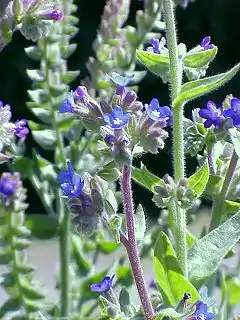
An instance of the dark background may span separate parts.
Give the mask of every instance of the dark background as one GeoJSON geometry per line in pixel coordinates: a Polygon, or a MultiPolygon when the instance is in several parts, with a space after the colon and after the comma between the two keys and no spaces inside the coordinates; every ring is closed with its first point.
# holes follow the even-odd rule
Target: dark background
{"type": "MultiPolygon", "coordinates": [[[[189,5],[186,10],[177,7],[176,13],[178,25],[178,33],[179,41],[185,43],[189,49],[201,42],[204,36],[211,35],[213,43],[218,46],[219,52],[215,60],[208,71],[208,75],[224,72],[240,61],[240,28],[239,24],[240,10],[240,0],[197,0],[189,5]]],[[[14,119],[23,118],[31,119],[32,115],[27,109],[25,104],[28,99],[27,95],[27,91],[31,86],[31,82],[26,75],[26,69],[34,68],[34,63],[24,54],[24,48],[32,44],[25,39],[17,32],[14,36],[12,42],[0,53],[0,98],[3,102],[11,105],[13,113],[14,119]]],[[[88,74],[85,65],[90,55],[93,55],[92,46],[100,20],[101,14],[106,1],[100,0],[77,0],[76,3],[80,9],[77,14],[80,19],[79,26],[80,30],[73,41],[78,43],[78,47],[74,54],[70,57],[68,64],[70,70],[81,70],[81,75],[72,85],[73,89],[80,83],[78,82],[88,74]]],[[[159,98],[161,104],[165,105],[169,103],[168,92],[167,86],[162,83],[160,79],[148,73],[147,77],[140,83],[139,97],[142,101],[147,102],[154,97],[159,98]]],[[[212,100],[220,104],[227,94],[231,93],[235,96],[240,97],[240,73],[231,82],[219,90],[186,106],[185,114],[190,116],[192,108],[199,107],[203,107],[207,100],[212,100]]],[[[156,156],[150,155],[145,155],[141,160],[148,166],[149,170],[160,176],[167,172],[171,174],[172,167],[171,160],[171,141],[169,138],[166,148],[156,156]]],[[[145,199],[144,205],[148,207],[148,211],[151,216],[157,215],[157,209],[151,201],[151,195],[136,186],[136,201],[145,199]]],[[[23,182],[28,189],[28,201],[30,205],[28,212],[35,213],[43,212],[43,209],[40,210],[39,201],[34,192],[27,181],[23,182]]],[[[134,25],[134,14],[136,10],[141,8],[142,3],[136,0],[132,0],[131,12],[129,19],[129,23],[134,25]]],[[[187,158],[187,173],[190,174],[194,171],[196,164],[195,160],[187,158]]],[[[32,145],[32,141],[29,137],[27,141],[29,151],[32,145]]]]}

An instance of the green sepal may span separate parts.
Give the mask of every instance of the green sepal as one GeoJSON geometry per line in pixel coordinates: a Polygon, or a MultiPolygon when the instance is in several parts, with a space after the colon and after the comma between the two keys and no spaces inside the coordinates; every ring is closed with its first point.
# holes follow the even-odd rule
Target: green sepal
{"type": "Polygon", "coordinates": [[[215,57],[217,53],[218,49],[215,45],[214,48],[206,50],[196,51],[194,51],[192,50],[187,53],[183,59],[183,65],[189,68],[201,68],[208,65],[215,57]]]}

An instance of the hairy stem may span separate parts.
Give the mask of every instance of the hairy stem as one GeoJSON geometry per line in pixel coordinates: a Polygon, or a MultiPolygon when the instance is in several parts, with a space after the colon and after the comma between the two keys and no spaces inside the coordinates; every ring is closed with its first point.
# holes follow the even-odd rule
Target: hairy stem
{"type": "Polygon", "coordinates": [[[222,218],[224,203],[224,202],[227,198],[229,190],[231,186],[238,160],[238,157],[234,149],[232,155],[226,174],[225,179],[224,179],[220,193],[216,196],[212,209],[212,216],[210,226],[210,231],[214,229],[220,225],[222,218]]]}
{"type": "MultiPolygon", "coordinates": [[[[171,91],[173,111],[173,150],[174,172],[174,176],[177,181],[184,177],[185,166],[184,147],[183,122],[183,105],[173,105],[173,101],[181,90],[182,72],[181,62],[179,61],[178,54],[177,38],[173,5],[172,0],[163,0],[163,5],[166,28],[168,48],[169,49],[170,69],[171,91]]],[[[180,265],[183,272],[186,277],[188,276],[187,263],[187,254],[186,231],[186,222],[185,211],[179,207],[177,203],[174,204],[174,232],[176,244],[176,254],[180,265]]]]}
{"type": "Polygon", "coordinates": [[[144,278],[139,255],[135,233],[134,216],[134,210],[132,190],[131,181],[131,166],[127,165],[123,165],[121,187],[123,197],[124,211],[126,217],[127,231],[128,238],[126,239],[121,235],[121,239],[127,251],[133,274],[139,295],[147,320],[151,320],[154,316],[154,312],[153,308],[144,278]]]}
{"type": "MultiPolygon", "coordinates": [[[[62,318],[69,318],[70,308],[70,293],[70,274],[69,270],[70,260],[70,237],[69,239],[70,221],[69,214],[65,208],[63,200],[61,196],[60,190],[57,190],[56,209],[59,216],[59,242],[60,264],[60,277],[61,281],[60,304],[60,314],[62,318]]],[[[48,65],[47,60],[45,62],[46,90],[48,97],[49,102],[52,112],[52,128],[56,133],[56,144],[55,159],[58,157],[61,167],[63,167],[65,162],[64,144],[62,135],[58,127],[57,122],[57,112],[55,109],[51,95],[50,84],[50,73],[48,65]]],[[[45,43],[45,52],[44,56],[47,57],[47,43],[45,43]]]]}

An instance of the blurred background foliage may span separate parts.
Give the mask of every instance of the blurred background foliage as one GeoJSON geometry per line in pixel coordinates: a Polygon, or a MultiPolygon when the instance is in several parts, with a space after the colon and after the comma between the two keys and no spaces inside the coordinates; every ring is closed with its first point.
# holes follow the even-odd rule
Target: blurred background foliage
{"type": "MultiPolygon", "coordinates": [[[[204,36],[211,35],[213,43],[218,46],[219,52],[208,73],[210,75],[226,71],[240,60],[240,37],[240,29],[238,25],[240,6],[240,0],[199,0],[190,4],[185,11],[178,6],[176,13],[178,24],[178,30],[179,42],[184,42],[189,49],[201,42],[204,36]]],[[[27,76],[26,69],[33,69],[37,66],[26,55],[24,51],[31,43],[22,37],[20,33],[15,33],[13,40],[0,54],[0,100],[11,105],[13,113],[15,119],[21,118],[34,119],[33,115],[27,110],[25,104],[28,100],[27,91],[31,86],[31,82],[27,76]]],[[[102,12],[106,1],[102,0],[75,0],[79,8],[77,14],[80,19],[79,26],[79,31],[73,41],[78,44],[78,48],[70,58],[68,62],[69,70],[81,70],[81,74],[72,85],[74,89],[88,74],[86,66],[89,56],[93,55],[92,44],[95,38],[100,22],[102,12]]],[[[161,105],[169,105],[169,94],[167,86],[158,78],[149,73],[140,84],[138,95],[143,102],[149,102],[154,96],[159,99],[161,105]]],[[[185,110],[185,116],[191,116],[191,110],[197,107],[201,108],[207,100],[213,100],[218,104],[222,102],[227,94],[232,93],[235,97],[240,97],[240,73],[234,79],[220,90],[188,104],[185,110]]],[[[160,176],[167,172],[171,174],[172,166],[170,158],[171,150],[171,139],[169,139],[165,149],[157,155],[148,154],[139,159],[154,173],[160,176]]],[[[135,185],[135,197],[136,201],[140,200],[149,216],[156,217],[159,211],[152,202],[150,193],[135,185]]],[[[28,191],[29,213],[43,213],[44,209],[28,181],[24,181],[28,191]]],[[[142,7],[142,1],[132,0],[130,15],[127,24],[135,25],[135,12],[142,7]]],[[[188,175],[194,172],[197,162],[193,159],[187,157],[187,171],[188,175]]],[[[31,155],[31,147],[36,147],[32,139],[27,137],[27,153],[31,155]]],[[[51,153],[44,152],[43,156],[51,159],[51,153]]],[[[2,170],[8,169],[2,165],[2,170]]]]}

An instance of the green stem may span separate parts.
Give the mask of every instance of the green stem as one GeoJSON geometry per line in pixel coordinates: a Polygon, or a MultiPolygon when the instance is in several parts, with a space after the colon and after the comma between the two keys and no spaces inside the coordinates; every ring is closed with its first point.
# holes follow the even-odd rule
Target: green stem
{"type": "MultiPolygon", "coordinates": [[[[182,76],[182,67],[178,57],[177,35],[176,30],[174,12],[173,4],[172,0],[163,0],[163,8],[166,26],[167,41],[168,45],[170,65],[171,94],[173,110],[173,149],[174,173],[175,181],[178,181],[184,177],[185,169],[184,145],[183,124],[183,106],[179,105],[173,105],[174,100],[181,90],[182,76]]],[[[188,276],[187,263],[187,254],[186,231],[186,224],[185,211],[180,208],[175,201],[174,207],[174,230],[176,245],[176,254],[180,265],[183,272],[186,277],[188,276]]],[[[171,209],[171,214],[173,210],[171,209]]]]}
{"type": "MultiPolygon", "coordinates": [[[[57,190],[57,197],[56,202],[57,212],[59,216],[59,240],[60,262],[60,277],[61,281],[60,304],[60,314],[61,318],[69,318],[70,310],[70,274],[69,270],[70,262],[70,237],[69,233],[70,227],[70,217],[69,213],[65,209],[64,203],[62,198],[60,190],[57,190]]],[[[56,133],[56,141],[55,162],[58,155],[58,160],[59,164],[63,167],[65,162],[65,158],[64,145],[63,138],[57,124],[57,112],[54,105],[51,94],[50,85],[50,73],[47,58],[45,62],[46,91],[48,95],[48,99],[52,113],[52,128],[56,133]],[[59,154],[56,153],[59,152],[59,154]]],[[[45,42],[45,48],[44,57],[47,57],[47,42],[45,42]]]]}
{"type": "Polygon", "coordinates": [[[220,193],[216,196],[212,209],[212,216],[210,226],[210,231],[214,229],[220,225],[222,219],[224,204],[224,202],[227,198],[229,190],[231,186],[238,160],[238,158],[237,154],[234,149],[226,174],[225,179],[224,179],[220,193]]]}
{"type": "MultiPolygon", "coordinates": [[[[59,224],[59,241],[60,259],[60,263],[61,269],[60,267],[61,290],[60,298],[61,304],[61,317],[68,319],[70,310],[70,278],[69,274],[70,256],[70,240],[69,236],[70,224],[70,216],[66,210],[60,214],[62,217],[59,224]]],[[[58,199],[62,200],[61,196],[59,195],[58,199]]],[[[61,206],[64,210],[63,203],[61,206]]]]}

